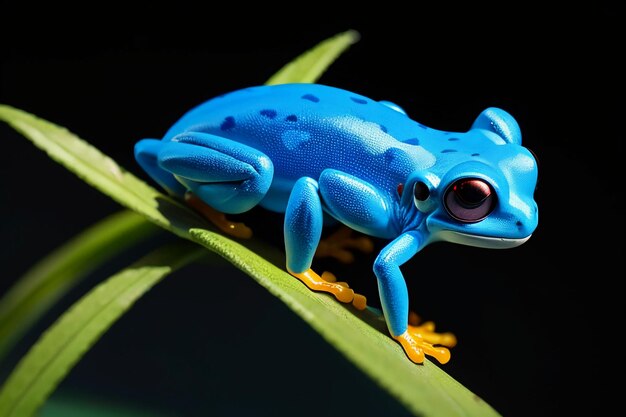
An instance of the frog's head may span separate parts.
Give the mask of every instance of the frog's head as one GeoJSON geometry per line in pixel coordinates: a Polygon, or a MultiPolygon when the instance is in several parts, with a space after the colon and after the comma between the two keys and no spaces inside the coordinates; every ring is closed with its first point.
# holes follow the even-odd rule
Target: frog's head
{"type": "Polygon", "coordinates": [[[403,193],[404,203],[414,205],[431,241],[442,240],[474,246],[494,248],[508,248],[518,246],[530,238],[538,223],[538,209],[533,197],[536,186],[538,173],[536,160],[531,152],[521,145],[521,134],[518,124],[510,114],[498,108],[488,108],[479,115],[468,132],[441,140],[441,149],[435,149],[437,162],[430,168],[413,172],[404,188],[411,193],[403,193]]]}

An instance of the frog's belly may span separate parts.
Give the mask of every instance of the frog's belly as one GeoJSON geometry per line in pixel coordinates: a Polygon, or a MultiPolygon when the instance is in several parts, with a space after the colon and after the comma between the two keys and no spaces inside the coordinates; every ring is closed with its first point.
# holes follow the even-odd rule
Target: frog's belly
{"type": "Polygon", "coordinates": [[[285,213],[288,200],[295,181],[291,179],[284,179],[275,176],[272,182],[272,185],[263,199],[259,204],[262,207],[269,210],[281,213],[285,213]]]}

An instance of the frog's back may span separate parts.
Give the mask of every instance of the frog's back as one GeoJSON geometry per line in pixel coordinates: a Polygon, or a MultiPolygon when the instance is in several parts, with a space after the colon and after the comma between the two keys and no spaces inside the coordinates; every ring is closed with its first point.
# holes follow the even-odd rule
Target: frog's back
{"type": "MultiPolygon", "coordinates": [[[[391,156],[388,150],[406,146],[402,141],[410,141],[423,127],[399,111],[364,96],[337,88],[318,84],[285,84],[273,86],[261,86],[243,89],[214,98],[189,111],[167,133],[165,140],[185,131],[210,133],[246,144],[265,153],[274,162],[276,175],[284,179],[293,179],[305,175],[315,178],[326,168],[336,168],[364,178],[377,174],[389,176],[389,160],[391,156]]],[[[418,165],[432,162],[432,157],[425,151],[406,144],[408,159],[405,164],[399,164],[398,168],[404,176],[418,165]]]]}
{"type": "MultiPolygon", "coordinates": [[[[374,124],[385,134],[389,128],[384,123],[398,127],[403,124],[417,125],[402,113],[364,96],[341,89],[324,85],[302,83],[252,87],[239,90],[216,97],[196,107],[183,116],[168,132],[166,139],[185,131],[196,131],[209,132],[233,139],[239,139],[245,133],[249,141],[274,133],[272,128],[278,127],[282,130],[309,130],[315,127],[327,126],[342,129],[341,119],[347,117],[374,124]]],[[[362,137],[364,132],[352,132],[362,137]]]]}

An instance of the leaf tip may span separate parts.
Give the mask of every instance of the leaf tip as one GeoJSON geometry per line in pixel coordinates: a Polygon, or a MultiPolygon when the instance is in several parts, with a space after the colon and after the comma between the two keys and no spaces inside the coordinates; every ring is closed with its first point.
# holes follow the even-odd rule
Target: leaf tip
{"type": "Polygon", "coordinates": [[[344,32],[344,36],[346,36],[350,42],[350,44],[354,44],[361,40],[361,35],[359,31],[354,29],[350,29],[344,32]]]}

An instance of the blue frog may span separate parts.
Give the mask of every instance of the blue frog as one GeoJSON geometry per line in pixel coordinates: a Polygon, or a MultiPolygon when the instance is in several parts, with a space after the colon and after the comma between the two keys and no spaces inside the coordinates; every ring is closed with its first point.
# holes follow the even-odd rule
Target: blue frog
{"type": "Polygon", "coordinates": [[[372,250],[366,240],[338,231],[328,242],[321,240],[323,227],[338,222],[348,230],[390,241],[375,258],[373,270],[377,279],[382,310],[389,332],[414,363],[423,363],[425,353],[444,363],[451,357],[448,348],[456,343],[453,335],[436,333],[430,324],[409,324],[408,291],[400,267],[431,242],[443,241],[488,248],[511,248],[526,242],[538,225],[538,208],[533,198],[539,170],[534,155],[522,145],[519,125],[510,114],[499,108],[488,108],[479,114],[468,131],[459,133],[436,130],[412,120],[400,106],[327,85],[302,83],[252,87],[232,92],[212,99],[190,110],[172,126],[162,139],[144,139],[136,143],[134,151],[138,164],[171,195],[185,199],[223,230],[239,237],[249,237],[250,231],[244,224],[231,222],[224,215],[246,212],[256,206],[284,214],[284,235],[287,271],[314,290],[329,292],[339,300],[361,309],[366,307],[366,299],[329,273],[319,275],[311,269],[315,255],[331,255],[349,262],[349,248],[372,250]]]}

